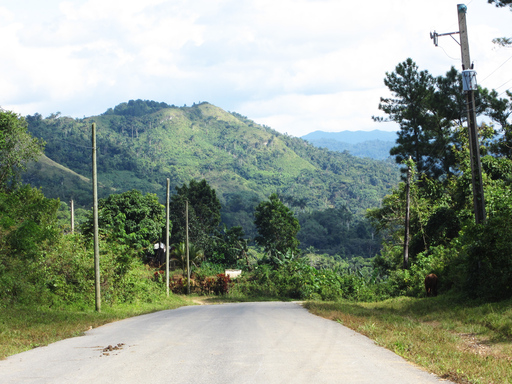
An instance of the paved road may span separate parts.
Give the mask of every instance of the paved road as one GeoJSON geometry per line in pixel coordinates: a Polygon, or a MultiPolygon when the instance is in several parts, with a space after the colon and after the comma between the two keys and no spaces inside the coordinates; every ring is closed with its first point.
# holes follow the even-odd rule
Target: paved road
{"type": "Polygon", "coordinates": [[[273,302],[193,306],[136,317],[109,324],[89,331],[83,336],[69,339],[12,356],[0,363],[0,383],[138,383],[295,383],[365,383],[378,384],[447,383],[413,366],[388,350],[377,346],[369,339],[337,323],[312,315],[298,304],[273,302]]]}

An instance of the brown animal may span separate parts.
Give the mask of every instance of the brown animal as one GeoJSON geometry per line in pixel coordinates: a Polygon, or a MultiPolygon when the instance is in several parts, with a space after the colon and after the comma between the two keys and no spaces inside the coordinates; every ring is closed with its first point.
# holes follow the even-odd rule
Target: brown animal
{"type": "Polygon", "coordinates": [[[432,274],[427,275],[424,282],[426,291],[427,297],[436,296],[437,296],[437,292],[438,278],[435,274],[431,273],[432,274]]]}

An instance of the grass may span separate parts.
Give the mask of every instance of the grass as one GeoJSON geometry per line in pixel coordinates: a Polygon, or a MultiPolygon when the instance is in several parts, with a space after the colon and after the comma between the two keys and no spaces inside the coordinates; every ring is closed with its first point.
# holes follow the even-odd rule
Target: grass
{"type": "Polygon", "coordinates": [[[191,300],[177,295],[173,295],[156,303],[143,303],[119,305],[111,307],[103,305],[101,312],[97,312],[92,308],[88,310],[77,309],[70,307],[57,309],[26,307],[3,308],[0,312],[0,359],[4,359],[8,356],[40,346],[44,346],[56,341],[71,337],[80,336],[87,330],[115,321],[130,317],[167,309],[173,309],[181,306],[193,304],[191,300]]]}
{"type": "Polygon", "coordinates": [[[329,302],[308,302],[303,305],[313,313],[338,322],[373,339],[377,344],[389,349],[408,360],[441,377],[459,383],[512,383],[512,300],[498,303],[488,303],[468,302],[454,296],[443,295],[435,298],[417,299],[404,297],[377,303],[329,302]]]}

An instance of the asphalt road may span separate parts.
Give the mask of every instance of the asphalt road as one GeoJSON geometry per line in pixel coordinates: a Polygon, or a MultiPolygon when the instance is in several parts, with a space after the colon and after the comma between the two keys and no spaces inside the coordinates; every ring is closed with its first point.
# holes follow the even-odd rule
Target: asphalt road
{"type": "Polygon", "coordinates": [[[390,351],[375,345],[373,341],[337,323],[313,315],[296,303],[269,302],[194,306],[159,312],[127,319],[90,330],[83,336],[69,339],[12,356],[0,363],[0,383],[138,383],[309,383],[377,383],[381,384],[448,383],[415,367],[390,351]]]}

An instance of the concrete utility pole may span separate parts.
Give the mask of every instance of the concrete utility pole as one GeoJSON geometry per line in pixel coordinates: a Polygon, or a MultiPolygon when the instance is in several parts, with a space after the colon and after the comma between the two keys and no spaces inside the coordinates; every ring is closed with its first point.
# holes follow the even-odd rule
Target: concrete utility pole
{"type": "Polygon", "coordinates": [[[169,215],[170,207],[169,203],[170,193],[170,180],[171,179],[167,178],[167,182],[166,203],[166,245],[166,292],[167,296],[169,296],[169,253],[169,225],[170,227],[169,219],[169,215]]]}
{"type": "Polygon", "coordinates": [[[187,294],[190,294],[190,272],[189,251],[189,234],[188,225],[189,227],[188,218],[188,200],[185,201],[186,205],[186,214],[185,212],[186,218],[186,249],[187,269],[187,294]]]}
{"type": "MultiPolygon", "coordinates": [[[[405,224],[404,247],[403,265],[403,269],[407,269],[409,265],[409,259],[408,254],[409,242],[410,212],[410,189],[411,171],[411,167],[412,166],[408,165],[407,179],[406,186],[406,203],[405,224]]],[[[411,157],[408,158],[411,160],[411,157]]]]}
{"type": "Polygon", "coordinates": [[[476,80],[474,71],[470,61],[469,48],[466,20],[466,15],[467,7],[462,3],[457,5],[462,61],[463,77],[464,91],[466,91],[469,140],[472,177],[473,195],[475,218],[477,224],[483,223],[486,218],[485,204],[483,186],[478,135],[476,121],[474,91],[476,88],[476,80]]]}
{"type": "Polygon", "coordinates": [[[71,219],[70,217],[71,225],[71,232],[73,235],[74,231],[74,202],[75,201],[71,200],[70,205],[70,211],[71,219]]]}
{"type": "Polygon", "coordinates": [[[95,282],[95,295],[96,311],[101,313],[100,275],[99,256],[99,245],[98,222],[98,205],[97,182],[97,172],[96,149],[96,125],[94,122],[92,125],[92,171],[93,193],[93,215],[94,237],[94,260],[95,282]]]}
{"type": "Polygon", "coordinates": [[[466,94],[467,113],[470,154],[470,159],[472,175],[473,199],[474,204],[475,222],[479,224],[484,222],[486,218],[485,204],[481,166],[475,107],[474,92],[477,88],[476,79],[476,73],[473,69],[470,59],[468,37],[466,21],[466,15],[467,7],[463,4],[457,4],[459,31],[455,32],[439,34],[435,31],[429,35],[433,40],[435,46],[438,46],[438,37],[449,35],[453,38],[452,34],[460,34],[460,42],[462,62],[462,66],[463,88],[466,94]]]}

